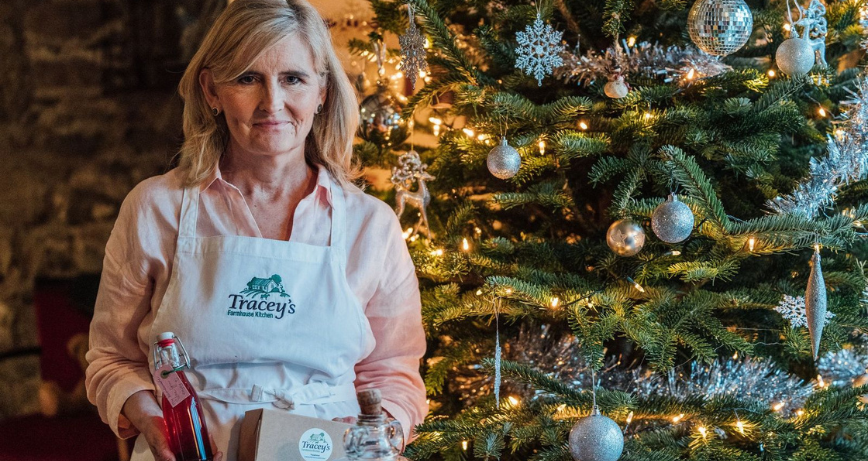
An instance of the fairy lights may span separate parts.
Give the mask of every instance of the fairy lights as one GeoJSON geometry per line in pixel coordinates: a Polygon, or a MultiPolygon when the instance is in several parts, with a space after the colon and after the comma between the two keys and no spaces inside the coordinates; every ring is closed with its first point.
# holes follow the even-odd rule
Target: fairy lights
{"type": "Polygon", "coordinates": [[[462,250],[466,252],[470,250],[470,246],[468,241],[465,237],[463,240],[462,246],[462,250]]]}

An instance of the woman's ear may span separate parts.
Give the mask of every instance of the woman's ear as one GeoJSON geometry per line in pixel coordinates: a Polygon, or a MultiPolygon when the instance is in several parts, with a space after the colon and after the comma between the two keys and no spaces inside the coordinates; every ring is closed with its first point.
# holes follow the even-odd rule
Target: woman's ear
{"type": "Polygon", "coordinates": [[[215,108],[219,109],[219,98],[216,92],[216,88],[211,71],[206,68],[201,71],[199,75],[199,83],[208,104],[212,109],[215,108]]]}

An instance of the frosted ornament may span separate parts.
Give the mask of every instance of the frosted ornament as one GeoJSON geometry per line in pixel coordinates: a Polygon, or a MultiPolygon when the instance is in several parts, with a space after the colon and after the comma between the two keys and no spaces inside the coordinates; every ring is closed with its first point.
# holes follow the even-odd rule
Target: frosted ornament
{"type": "Polygon", "coordinates": [[[689,237],[693,229],[694,223],[694,216],[691,209],[685,204],[679,200],[675,194],[670,194],[667,200],[656,208],[652,215],[651,223],[654,234],[663,241],[669,243],[678,243],[683,241],[689,237]]]}
{"type": "Polygon", "coordinates": [[[521,157],[519,153],[516,149],[509,145],[505,137],[502,137],[499,145],[495,146],[489,153],[487,157],[487,166],[492,175],[501,179],[508,179],[514,177],[520,169],[521,163],[521,157]]]}
{"type": "Polygon", "coordinates": [[[569,435],[569,450],[575,461],[615,461],[619,459],[623,451],[624,439],[623,434],[617,423],[600,413],[598,408],[595,404],[590,415],[579,420],[572,428],[569,435]]]}

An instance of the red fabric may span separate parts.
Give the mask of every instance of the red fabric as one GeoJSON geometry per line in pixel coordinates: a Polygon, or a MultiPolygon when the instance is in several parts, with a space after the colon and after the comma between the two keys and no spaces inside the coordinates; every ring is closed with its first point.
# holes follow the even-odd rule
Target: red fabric
{"type": "Polygon", "coordinates": [[[90,320],[87,315],[74,307],[70,297],[73,281],[61,280],[59,281],[42,281],[37,284],[33,300],[41,349],[41,376],[44,381],[55,381],[63,390],[70,392],[85,376],[78,361],[70,356],[67,346],[71,338],[76,334],[88,332],[90,320]]]}
{"type": "Polygon", "coordinates": [[[107,425],[101,422],[95,414],[87,413],[75,416],[47,418],[41,415],[31,415],[0,421],[0,460],[5,461],[117,461],[118,457],[117,440],[107,425]]]}

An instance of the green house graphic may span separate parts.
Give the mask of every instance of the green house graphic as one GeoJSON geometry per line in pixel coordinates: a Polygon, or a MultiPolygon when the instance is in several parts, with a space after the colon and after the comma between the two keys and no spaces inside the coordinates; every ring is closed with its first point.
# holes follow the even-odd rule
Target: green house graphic
{"type": "Polygon", "coordinates": [[[310,442],[317,443],[321,442],[325,442],[325,438],[324,433],[320,433],[318,434],[311,434],[310,438],[310,442]]]}
{"type": "Polygon", "coordinates": [[[276,293],[283,297],[290,297],[286,293],[282,283],[282,279],[279,275],[275,274],[268,278],[263,278],[253,277],[247,284],[247,288],[241,292],[244,295],[250,297],[254,297],[258,295],[261,299],[268,299],[272,293],[276,293]]]}

